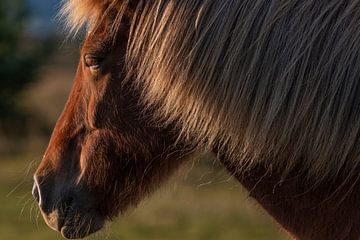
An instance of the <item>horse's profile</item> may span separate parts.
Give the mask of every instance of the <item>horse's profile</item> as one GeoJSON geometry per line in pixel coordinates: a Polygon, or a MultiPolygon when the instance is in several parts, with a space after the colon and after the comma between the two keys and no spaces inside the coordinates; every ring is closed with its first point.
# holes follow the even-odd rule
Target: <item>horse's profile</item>
{"type": "Polygon", "coordinates": [[[62,11],[72,32],[86,26],[87,31],[73,88],[64,110],[56,125],[47,150],[35,176],[33,192],[47,224],[67,238],[82,238],[100,229],[106,221],[134,206],[157,188],[196,150],[203,149],[214,151],[229,171],[248,189],[250,194],[296,239],[327,240],[354,240],[360,238],[360,10],[360,0],[89,0],[68,0],[62,11]]]}

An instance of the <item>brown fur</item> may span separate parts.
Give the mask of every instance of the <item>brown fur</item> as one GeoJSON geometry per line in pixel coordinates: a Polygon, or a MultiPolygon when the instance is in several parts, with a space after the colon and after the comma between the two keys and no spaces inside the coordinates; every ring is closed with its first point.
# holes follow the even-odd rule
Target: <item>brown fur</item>
{"type": "Polygon", "coordinates": [[[304,182],[304,175],[295,170],[284,179],[281,175],[281,171],[275,170],[271,171],[260,165],[253,168],[245,173],[239,174],[236,164],[235,167],[232,162],[225,159],[221,159],[227,168],[249,191],[251,197],[258,201],[259,204],[270,213],[273,218],[296,239],[301,240],[358,240],[360,236],[360,195],[360,183],[358,177],[351,179],[344,185],[341,179],[325,182],[315,186],[304,182]]]}

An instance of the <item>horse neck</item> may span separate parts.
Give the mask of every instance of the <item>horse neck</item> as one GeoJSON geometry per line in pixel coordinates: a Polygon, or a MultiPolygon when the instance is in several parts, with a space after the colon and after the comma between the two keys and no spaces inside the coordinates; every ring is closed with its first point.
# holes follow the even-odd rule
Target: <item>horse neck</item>
{"type": "Polygon", "coordinates": [[[234,175],[239,181],[249,192],[250,196],[258,202],[279,224],[283,226],[294,239],[309,240],[327,240],[331,239],[342,240],[358,240],[360,235],[360,183],[356,180],[340,186],[335,184],[322,183],[312,186],[305,182],[299,173],[293,172],[288,178],[284,180],[281,175],[275,171],[270,172],[263,166],[259,166],[245,173],[238,171],[239,167],[235,162],[222,158],[221,160],[224,164],[230,173],[234,175]]]}

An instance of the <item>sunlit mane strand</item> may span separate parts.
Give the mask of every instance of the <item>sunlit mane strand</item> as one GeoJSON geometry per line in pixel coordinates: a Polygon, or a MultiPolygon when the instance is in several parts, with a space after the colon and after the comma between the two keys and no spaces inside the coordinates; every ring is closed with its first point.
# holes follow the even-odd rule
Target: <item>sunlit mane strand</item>
{"type": "Polygon", "coordinates": [[[109,14],[115,11],[117,12],[117,16],[115,17],[114,26],[116,26],[120,22],[128,4],[129,0],[65,0],[62,8],[60,12],[60,17],[65,20],[67,31],[71,34],[76,34],[81,28],[86,27],[90,30],[94,28],[104,18],[109,14]]]}
{"type": "MultiPolygon", "coordinates": [[[[353,174],[359,169],[360,157],[359,139],[360,131],[360,2],[353,0],[306,1],[224,0],[149,0],[139,2],[133,19],[127,56],[129,73],[134,74],[136,84],[143,94],[144,104],[158,107],[157,116],[167,123],[176,123],[181,130],[182,136],[190,139],[198,144],[213,148],[215,144],[234,161],[241,161],[240,168],[250,168],[259,163],[270,165],[275,169],[281,169],[284,175],[298,166],[309,178],[315,178],[319,181],[342,174],[353,174]]],[[[115,6],[119,1],[71,1],[64,7],[64,14],[68,16],[70,25],[76,29],[87,21],[91,23],[105,14],[110,5],[115,6]],[[92,10],[95,15],[88,15],[92,10]]]]}

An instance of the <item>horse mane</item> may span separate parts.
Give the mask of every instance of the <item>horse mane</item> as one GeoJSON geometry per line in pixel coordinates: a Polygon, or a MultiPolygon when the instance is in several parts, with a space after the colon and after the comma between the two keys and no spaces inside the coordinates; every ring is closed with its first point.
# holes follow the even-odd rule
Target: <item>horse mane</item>
{"type": "MultiPolygon", "coordinates": [[[[341,174],[354,176],[359,168],[360,158],[360,29],[360,2],[355,0],[301,1],[294,0],[280,1],[248,0],[136,0],[127,55],[128,72],[135,77],[134,83],[141,90],[145,105],[157,108],[156,116],[165,123],[175,123],[183,136],[200,145],[210,148],[218,145],[221,153],[238,162],[239,170],[245,170],[261,163],[283,172],[284,176],[296,168],[305,173],[308,178],[320,181],[337,177],[341,174]]],[[[123,9],[135,0],[122,1],[118,0],[69,0],[62,10],[73,30],[85,24],[94,24],[112,8],[123,9]]]]}

